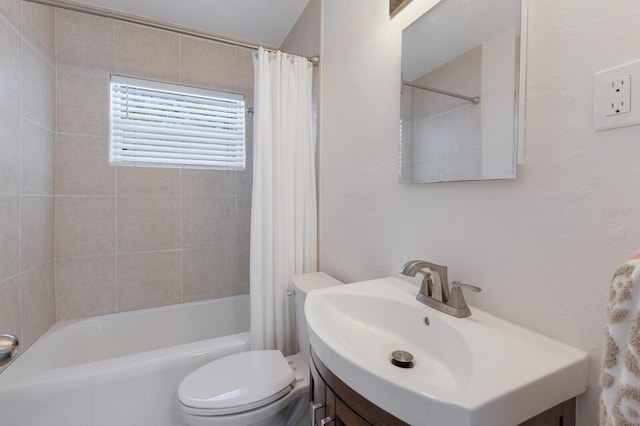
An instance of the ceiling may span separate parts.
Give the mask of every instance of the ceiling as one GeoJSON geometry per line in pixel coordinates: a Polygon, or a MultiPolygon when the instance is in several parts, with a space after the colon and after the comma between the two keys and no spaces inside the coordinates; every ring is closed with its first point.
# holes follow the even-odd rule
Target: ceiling
{"type": "Polygon", "coordinates": [[[309,0],[147,0],[76,0],[77,3],[128,14],[185,27],[215,35],[272,47],[279,47],[299,17],[309,0]]]}

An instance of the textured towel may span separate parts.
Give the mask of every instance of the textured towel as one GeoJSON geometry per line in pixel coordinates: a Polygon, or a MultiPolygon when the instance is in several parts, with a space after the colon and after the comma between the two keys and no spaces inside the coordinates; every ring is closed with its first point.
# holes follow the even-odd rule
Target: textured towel
{"type": "Polygon", "coordinates": [[[612,280],[609,297],[608,312],[608,323],[606,329],[606,343],[600,382],[602,388],[600,414],[600,426],[623,426],[640,425],[640,251],[626,263],[616,270],[612,280]]]}

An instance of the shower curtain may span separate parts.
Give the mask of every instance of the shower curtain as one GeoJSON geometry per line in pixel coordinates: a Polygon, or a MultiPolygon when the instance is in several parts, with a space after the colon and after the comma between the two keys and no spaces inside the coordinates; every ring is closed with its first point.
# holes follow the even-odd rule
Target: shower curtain
{"type": "Polygon", "coordinates": [[[291,288],[292,275],[317,271],[317,219],[314,145],[312,127],[312,66],[306,58],[277,52],[270,52],[260,48],[253,56],[255,73],[254,134],[254,157],[250,255],[250,286],[251,316],[250,337],[252,349],[280,349],[286,356],[297,351],[295,327],[295,300],[287,295],[291,288]]]}

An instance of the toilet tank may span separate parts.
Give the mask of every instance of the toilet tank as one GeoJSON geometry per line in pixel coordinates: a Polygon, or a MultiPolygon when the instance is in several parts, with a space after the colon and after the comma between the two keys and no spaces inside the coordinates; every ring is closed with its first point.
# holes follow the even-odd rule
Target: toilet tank
{"type": "Polygon", "coordinates": [[[300,352],[307,363],[310,361],[310,347],[304,310],[304,303],[308,292],[317,289],[332,287],[344,283],[322,272],[316,272],[307,274],[295,275],[292,280],[295,289],[296,323],[298,345],[300,352]]]}

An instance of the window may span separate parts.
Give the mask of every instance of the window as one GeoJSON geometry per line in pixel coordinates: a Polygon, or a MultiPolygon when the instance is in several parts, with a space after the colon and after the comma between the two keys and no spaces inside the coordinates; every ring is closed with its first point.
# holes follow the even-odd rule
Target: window
{"type": "Polygon", "coordinates": [[[245,166],[245,103],[243,95],[111,75],[111,118],[109,163],[113,165],[206,168],[232,170],[243,170],[245,166]]]}

